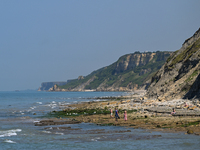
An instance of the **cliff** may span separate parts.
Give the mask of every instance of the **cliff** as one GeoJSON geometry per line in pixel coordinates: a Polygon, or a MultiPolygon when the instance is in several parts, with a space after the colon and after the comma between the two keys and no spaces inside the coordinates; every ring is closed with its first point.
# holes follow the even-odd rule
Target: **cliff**
{"type": "Polygon", "coordinates": [[[158,51],[156,52],[146,52],[144,53],[136,52],[132,54],[128,54],[121,57],[114,63],[106,67],[104,67],[100,69],[93,72],[87,76],[83,77],[81,76],[77,79],[72,80],[68,83],[65,85],[52,88],[51,91],[83,91],[87,90],[102,91],[129,91],[140,88],[146,88],[149,84],[150,83],[150,79],[154,73],[160,69],[172,52],[162,52],[158,51]]]}
{"type": "Polygon", "coordinates": [[[68,81],[66,82],[45,82],[41,83],[41,85],[38,90],[39,91],[47,91],[55,85],[59,85],[60,86],[64,85],[68,83],[68,81]]]}
{"type": "Polygon", "coordinates": [[[180,50],[176,51],[168,58],[166,62],[156,74],[152,77],[150,86],[149,87],[146,96],[150,98],[155,98],[161,101],[165,99],[166,100],[183,98],[190,99],[195,98],[199,98],[200,96],[200,79],[199,75],[200,65],[200,28],[199,28],[192,37],[188,38],[183,44],[180,50]]]}

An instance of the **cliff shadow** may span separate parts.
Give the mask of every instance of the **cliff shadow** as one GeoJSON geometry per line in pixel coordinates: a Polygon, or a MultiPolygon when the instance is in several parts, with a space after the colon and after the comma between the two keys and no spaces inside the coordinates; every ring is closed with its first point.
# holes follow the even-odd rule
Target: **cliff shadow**
{"type": "Polygon", "coordinates": [[[187,92],[183,98],[183,99],[187,99],[200,98],[200,74],[199,74],[195,81],[188,92],[187,92]]]}

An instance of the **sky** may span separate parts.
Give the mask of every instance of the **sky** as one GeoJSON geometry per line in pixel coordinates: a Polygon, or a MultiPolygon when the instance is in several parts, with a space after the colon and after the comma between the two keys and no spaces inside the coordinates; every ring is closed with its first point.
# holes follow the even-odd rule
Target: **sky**
{"type": "Polygon", "coordinates": [[[30,1],[24,0],[0,0],[0,91],[7,91],[33,89],[38,89],[42,82],[61,81],[66,81],[69,79],[74,79],[81,75],[85,76],[89,74],[93,71],[109,65],[117,61],[120,56],[138,51],[142,52],[149,51],[174,51],[180,49],[184,41],[195,33],[200,28],[200,0],[169,0],[165,1],[157,0],[67,0],[34,0],[30,1]]]}

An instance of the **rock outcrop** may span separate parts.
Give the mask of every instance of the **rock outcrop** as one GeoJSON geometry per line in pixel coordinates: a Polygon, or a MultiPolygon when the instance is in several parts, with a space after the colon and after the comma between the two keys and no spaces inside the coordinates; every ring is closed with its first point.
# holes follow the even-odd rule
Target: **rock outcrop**
{"type": "Polygon", "coordinates": [[[39,87],[38,91],[47,91],[51,89],[49,88],[51,88],[55,85],[59,85],[60,86],[64,85],[68,83],[68,81],[66,82],[43,82],[41,85],[41,87],[39,87]]]}
{"type": "MultiPolygon", "coordinates": [[[[135,52],[133,56],[133,54],[129,54],[121,57],[118,62],[117,61],[114,71],[114,73],[118,74],[117,73],[123,72],[127,70],[131,70],[135,68],[140,66],[144,66],[148,64],[148,63],[152,61],[156,54],[157,53],[142,53],[136,52],[136,54],[135,52]]],[[[149,68],[145,69],[148,70],[148,69],[149,68]]]]}
{"type": "Polygon", "coordinates": [[[42,120],[38,122],[35,122],[35,126],[44,126],[57,125],[72,124],[78,124],[82,122],[71,119],[66,120],[65,118],[65,120],[61,120],[60,118],[60,120],[56,119],[51,119],[47,120],[42,120]]]}
{"type": "Polygon", "coordinates": [[[200,96],[200,79],[199,75],[200,71],[200,30],[196,31],[194,35],[185,41],[180,49],[172,54],[167,60],[166,62],[156,74],[152,77],[150,86],[149,87],[146,96],[151,98],[155,98],[161,101],[166,100],[184,98],[190,99],[195,98],[199,98],[200,96]]]}

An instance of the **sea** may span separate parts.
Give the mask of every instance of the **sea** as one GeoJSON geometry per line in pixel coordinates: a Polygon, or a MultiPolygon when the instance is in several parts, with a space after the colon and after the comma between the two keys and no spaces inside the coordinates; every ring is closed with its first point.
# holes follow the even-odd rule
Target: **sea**
{"type": "Polygon", "coordinates": [[[121,96],[131,94],[124,92],[55,92],[33,91],[16,91],[10,92],[0,92],[0,150],[47,150],[86,150],[110,150],[114,149],[116,150],[127,149],[150,150],[156,150],[169,149],[184,150],[192,149],[190,150],[200,149],[200,136],[192,134],[190,135],[183,132],[173,133],[159,132],[148,130],[114,126],[101,126],[91,123],[69,124],[53,126],[35,126],[34,123],[39,121],[50,112],[56,110],[61,110],[68,104],[90,101],[100,101],[99,97],[121,96]]]}

